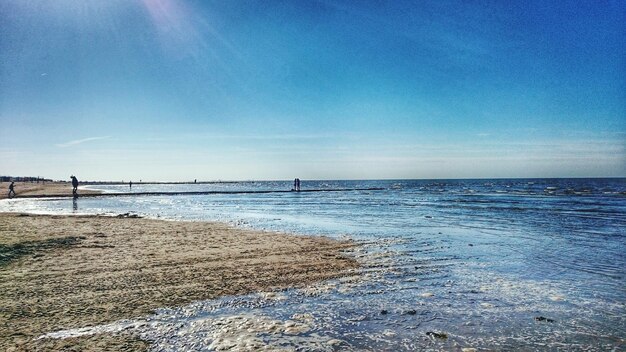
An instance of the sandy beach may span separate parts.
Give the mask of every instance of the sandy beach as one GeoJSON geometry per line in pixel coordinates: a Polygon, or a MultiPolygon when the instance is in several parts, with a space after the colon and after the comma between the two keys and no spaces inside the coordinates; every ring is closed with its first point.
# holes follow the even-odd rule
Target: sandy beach
{"type": "MultiPolygon", "coordinates": [[[[44,183],[30,182],[15,182],[14,186],[16,194],[15,198],[38,196],[44,195],[53,196],[72,196],[72,186],[70,182],[48,182],[44,183]]],[[[10,182],[0,182],[0,199],[6,199],[8,196],[10,182]]],[[[99,191],[81,189],[79,188],[78,194],[97,194],[102,193],[99,191]]]]}
{"type": "Polygon", "coordinates": [[[145,350],[149,345],[128,334],[99,335],[61,340],[55,339],[35,339],[43,334],[64,329],[85,327],[150,314],[155,308],[178,306],[199,300],[300,286],[343,275],[357,267],[357,263],[341,253],[355,244],[318,237],[298,236],[236,229],[224,224],[204,222],[175,222],[123,217],[69,216],[47,216],[5,213],[0,216],[0,349],[8,351],[55,350],[145,350]]]}

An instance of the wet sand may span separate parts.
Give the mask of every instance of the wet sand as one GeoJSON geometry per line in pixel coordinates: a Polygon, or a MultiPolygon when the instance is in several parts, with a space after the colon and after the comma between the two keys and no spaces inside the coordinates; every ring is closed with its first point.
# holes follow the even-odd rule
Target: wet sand
{"type": "MultiPolygon", "coordinates": [[[[16,194],[16,198],[28,197],[45,195],[54,196],[72,196],[72,186],[70,182],[48,182],[44,183],[42,182],[38,183],[34,182],[15,182],[14,187],[16,194]]],[[[8,196],[10,182],[0,182],[0,199],[6,199],[8,196]]],[[[78,194],[100,194],[100,191],[90,190],[79,189],[78,194]]]]}
{"type": "Polygon", "coordinates": [[[0,338],[0,350],[146,350],[147,343],[125,333],[65,339],[34,339],[44,334],[55,331],[96,325],[150,314],[157,308],[178,306],[199,300],[300,286],[351,273],[358,263],[341,253],[355,244],[318,237],[297,236],[237,229],[224,224],[203,222],[174,222],[135,218],[83,216],[50,216],[10,214],[0,214],[0,338]]]}

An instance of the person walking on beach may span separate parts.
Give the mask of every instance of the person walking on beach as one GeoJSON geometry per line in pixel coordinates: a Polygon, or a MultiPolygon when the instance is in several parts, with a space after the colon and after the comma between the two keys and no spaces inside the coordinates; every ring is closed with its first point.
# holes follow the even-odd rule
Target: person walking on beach
{"type": "Polygon", "coordinates": [[[76,177],[72,175],[71,177],[72,181],[73,191],[73,196],[75,197],[79,196],[77,194],[77,188],[79,183],[76,177]]]}
{"type": "Polygon", "coordinates": [[[293,190],[299,192],[300,190],[300,179],[298,178],[297,177],[294,181],[294,186],[293,190]]]}
{"type": "Polygon", "coordinates": [[[12,181],[9,186],[9,189],[8,198],[11,198],[15,196],[16,194],[14,190],[14,182],[12,181]]]}
{"type": "Polygon", "coordinates": [[[129,181],[129,188],[132,189],[132,181],[133,180],[129,181]]]}

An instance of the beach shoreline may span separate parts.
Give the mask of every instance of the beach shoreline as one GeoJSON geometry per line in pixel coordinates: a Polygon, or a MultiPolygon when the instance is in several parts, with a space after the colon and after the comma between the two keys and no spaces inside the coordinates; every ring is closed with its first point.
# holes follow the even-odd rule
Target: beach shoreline
{"type": "MultiPolygon", "coordinates": [[[[11,324],[27,322],[27,329],[15,330],[9,325],[0,336],[21,343],[26,337],[37,338],[26,345],[10,344],[17,350],[135,350],[156,349],[166,351],[211,349],[252,350],[289,347],[306,350],[502,350],[586,349],[592,351],[615,349],[623,345],[623,245],[623,180],[544,179],[540,180],[448,181],[342,181],[311,183],[312,188],[384,187],[384,192],[266,194],[119,198],[106,196],[92,199],[0,200],[0,212],[51,214],[46,218],[14,214],[0,223],[0,233],[21,232],[20,247],[8,240],[0,244],[15,251],[14,273],[24,288],[30,282],[28,276],[41,270],[60,282],[39,280],[39,286],[0,302],[23,302],[13,307],[11,324]],[[121,304],[103,305],[102,292],[119,290],[132,300],[130,309],[147,309],[145,303],[157,301],[150,294],[179,298],[199,289],[184,282],[205,285],[219,298],[176,304],[160,303],[161,308],[123,320],[100,319],[121,304]],[[300,236],[275,237],[268,242],[238,234],[250,229],[355,240],[356,244],[311,257],[319,263],[307,269],[309,259],[319,244],[302,245],[300,236]],[[280,278],[293,272],[294,261],[305,261],[291,281],[273,291],[265,289],[275,273],[271,258],[287,261],[277,274],[280,278]],[[326,269],[328,264],[344,254],[358,261],[358,267],[326,269]],[[61,261],[98,257],[96,264],[77,264],[70,271],[61,261]],[[235,229],[236,234],[205,228],[198,220],[235,229]],[[333,271],[340,277],[329,280],[308,275],[333,271]],[[202,277],[192,277],[197,270],[216,276],[207,284],[202,277]],[[56,326],[46,323],[37,311],[53,316],[56,326]],[[67,273],[75,275],[69,289],[62,288],[67,273]],[[52,307],[46,292],[61,292],[52,307]],[[301,252],[291,247],[291,240],[300,243],[301,252]],[[107,219],[79,215],[107,214],[107,219]],[[223,248],[217,257],[209,247],[223,248]],[[91,281],[103,279],[103,290],[91,281]],[[140,216],[169,223],[153,223],[140,216]],[[30,238],[48,231],[48,237],[30,238]],[[590,200],[601,206],[591,210],[590,200]],[[70,232],[85,225],[89,230],[70,232]],[[114,256],[97,256],[119,250],[114,256]],[[243,293],[231,296],[226,289],[243,293]],[[35,261],[47,260],[47,267],[35,261]],[[171,262],[171,272],[163,274],[171,262]],[[557,254],[550,248],[563,248],[557,254]],[[157,237],[157,245],[148,242],[157,237]]],[[[194,187],[147,187],[136,191],[186,191],[194,187]]],[[[256,188],[282,189],[283,184],[265,183],[256,188]]],[[[8,317],[0,308],[0,327],[8,317]]],[[[127,187],[111,187],[114,192],[127,187]]]]}
{"type": "MultiPolygon", "coordinates": [[[[95,186],[128,185],[128,184],[97,182],[84,183],[79,187],[77,197],[68,191],[70,186],[64,182],[50,182],[47,184],[41,184],[28,182],[16,183],[16,194],[12,198],[28,199],[43,198],[83,198],[106,197],[126,197],[149,196],[221,195],[261,194],[278,193],[288,193],[297,192],[293,189],[284,189],[246,190],[242,189],[236,190],[205,190],[169,191],[133,191],[130,187],[124,191],[120,190],[112,191],[107,191],[95,188],[86,188],[90,186],[95,186]]],[[[297,193],[339,192],[362,191],[380,191],[385,189],[380,187],[358,188],[351,188],[323,188],[298,190],[297,193]]],[[[203,182],[199,183],[181,183],[163,182],[161,183],[143,183],[134,185],[195,185],[218,184],[218,183],[203,182]]],[[[0,182],[0,188],[8,189],[10,183],[6,182],[0,182]]],[[[0,199],[7,199],[8,192],[0,194],[0,199]]]]}
{"type": "Polygon", "coordinates": [[[73,215],[38,215],[0,212],[0,304],[4,307],[0,325],[0,347],[4,350],[52,350],[69,347],[84,350],[142,350],[148,347],[146,342],[128,334],[98,335],[66,339],[35,339],[41,335],[60,330],[85,327],[148,315],[158,308],[179,306],[199,300],[300,287],[353,273],[358,263],[344,253],[356,243],[325,238],[246,230],[215,222],[166,221],[140,218],[73,215]]]}
{"type": "MultiPolygon", "coordinates": [[[[16,195],[12,198],[20,199],[18,198],[61,197],[72,197],[72,186],[70,182],[62,182],[54,181],[52,182],[15,182],[14,186],[16,195]]],[[[0,182],[0,199],[7,199],[8,195],[10,182],[0,182]]],[[[102,191],[90,189],[84,189],[79,185],[78,194],[81,195],[89,195],[102,194],[102,191]]]]}

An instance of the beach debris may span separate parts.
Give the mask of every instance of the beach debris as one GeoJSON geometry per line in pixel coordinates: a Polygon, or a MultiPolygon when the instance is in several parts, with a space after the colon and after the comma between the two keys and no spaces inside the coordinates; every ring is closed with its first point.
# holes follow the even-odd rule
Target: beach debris
{"type": "Polygon", "coordinates": [[[388,314],[388,311],[383,309],[383,310],[380,311],[381,316],[382,315],[384,315],[388,314]]]}
{"type": "Polygon", "coordinates": [[[142,217],[136,214],[124,213],[122,214],[118,214],[117,217],[120,218],[142,218],[142,217]]]}
{"type": "Polygon", "coordinates": [[[467,348],[462,348],[461,351],[464,352],[477,352],[477,349],[476,348],[466,347],[467,348]]]}
{"type": "Polygon", "coordinates": [[[534,319],[537,321],[544,321],[550,323],[556,322],[555,321],[555,320],[541,316],[536,316],[534,319]]]}
{"type": "Polygon", "coordinates": [[[413,315],[417,314],[416,310],[412,310],[414,309],[410,310],[409,310],[404,313],[404,314],[409,315],[413,315]]]}
{"type": "Polygon", "coordinates": [[[426,292],[419,295],[419,296],[423,298],[429,298],[434,296],[434,293],[430,292],[426,292]]]}
{"type": "Polygon", "coordinates": [[[448,337],[449,336],[445,333],[440,333],[431,331],[427,331],[429,332],[426,332],[426,335],[434,338],[441,339],[447,339],[448,337]]]}

